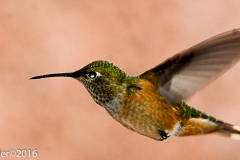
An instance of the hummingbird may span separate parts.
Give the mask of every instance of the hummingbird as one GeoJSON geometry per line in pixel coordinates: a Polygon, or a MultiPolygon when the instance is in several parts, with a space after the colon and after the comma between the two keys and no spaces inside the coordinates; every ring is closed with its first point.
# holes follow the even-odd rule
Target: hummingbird
{"type": "Polygon", "coordinates": [[[36,79],[52,77],[71,77],[81,82],[90,94],[94,101],[101,106],[117,121],[127,128],[133,131],[158,141],[162,141],[174,136],[181,136],[199,135],[213,133],[218,133],[232,139],[240,140],[240,126],[236,126],[215,118],[188,105],[185,100],[192,95],[206,86],[211,83],[236,64],[240,59],[240,28],[217,35],[177,54],[154,67],[137,76],[127,75],[124,71],[114,64],[108,61],[102,60],[95,61],[74,72],[49,74],[32,77],[31,79],[36,79]]]}

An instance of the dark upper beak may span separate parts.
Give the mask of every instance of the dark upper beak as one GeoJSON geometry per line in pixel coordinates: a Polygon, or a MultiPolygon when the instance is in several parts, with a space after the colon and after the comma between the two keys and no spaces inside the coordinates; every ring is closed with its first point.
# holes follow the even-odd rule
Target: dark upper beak
{"type": "Polygon", "coordinates": [[[85,67],[83,68],[78,70],[74,72],[63,73],[59,73],[49,74],[37,76],[30,78],[31,79],[39,79],[43,78],[56,77],[67,77],[76,78],[82,76],[86,74],[85,67]]]}
{"type": "Polygon", "coordinates": [[[67,73],[61,73],[49,74],[37,76],[30,78],[31,79],[39,79],[43,78],[56,77],[70,77],[74,78],[78,75],[75,74],[75,72],[71,72],[67,73]]]}

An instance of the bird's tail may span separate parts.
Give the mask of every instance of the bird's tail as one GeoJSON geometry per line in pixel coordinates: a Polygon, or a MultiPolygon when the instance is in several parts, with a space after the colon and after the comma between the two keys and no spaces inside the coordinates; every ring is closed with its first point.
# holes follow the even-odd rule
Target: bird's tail
{"type": "Polygon", "coordinates": [[[223,135],[235,140],[240,140],[240,126],[236,126],[226,123],[225,123],[223,128],[224,129],[217,131],[223,135]]]}

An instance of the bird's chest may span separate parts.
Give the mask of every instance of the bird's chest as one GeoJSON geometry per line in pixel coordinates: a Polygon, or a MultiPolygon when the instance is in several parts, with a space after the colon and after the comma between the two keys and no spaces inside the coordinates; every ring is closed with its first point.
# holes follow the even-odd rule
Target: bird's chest
{"type": "Polygon", "coordinates": [[[112,101],[105,106],[106,109],[110,115],[124,126],[131,130],[154,139],[159,140],[162,138],[159,132],[163,132],[170,133],[174,129],[174,125],[178,123],[178,119],[175,113],[176,113],[173,107],[167,102],[165,98],[158,93],[150,84],[150,86],[138,85],[142,87],[128,88],[124,94],[118,94],[112,101]]]}
{"type": "Polygon", "coordinates": [[[165,104],[161,100],[157,99],[149,99],[146,97],[142,99],[139,96],[139,99],[131,99],[127,104],[126,102],[124,106],[118,108],[118,112],[115,116],[115,119],[121,123],[123,125],[129,129],[141,134],[157,140],[161,139],[161,137],[159,133],[160,130],[172,132],[170,131],[174,128],[172,127],[177,123],[177,119],[171,107],[165,104]]]}

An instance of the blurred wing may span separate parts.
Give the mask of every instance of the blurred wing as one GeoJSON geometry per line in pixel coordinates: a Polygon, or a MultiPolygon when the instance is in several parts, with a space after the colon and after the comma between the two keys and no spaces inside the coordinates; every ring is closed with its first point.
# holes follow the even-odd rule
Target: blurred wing
{"type": "Polygon", "coordinates": [[[170,103],[175,104],[180,103],[180,102],[212,82],[224,73],[234,65],[240,60],[240,29],[234,29],[236,30],[229,31],[204,41],[168,59],[164,62],[140,75],[141,78],[144,78],[149,80],[156,84],[158,91],[168,99],[170,103]]]}

